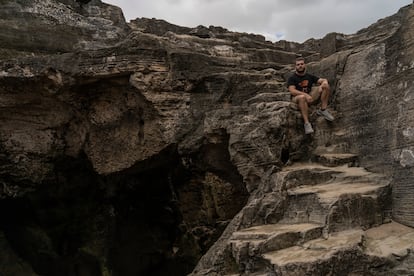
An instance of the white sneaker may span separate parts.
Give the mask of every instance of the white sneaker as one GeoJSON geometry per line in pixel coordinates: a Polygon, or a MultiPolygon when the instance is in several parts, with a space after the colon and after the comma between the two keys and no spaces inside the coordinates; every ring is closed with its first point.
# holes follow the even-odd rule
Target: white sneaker
{"type": "Polygon", "coordinates": [[[318,109],[317,112],[318,115],[323,116],[326,120],[331,121],[335,120],[334,119],[334,118],[327,109],[324,110],[318,109]]]}
{"type": "Polygon", "coordinates": [[[305,134],[310,134],[314,132],[314,131],[311,124],[309,122],[304,124],[305,134]]]}

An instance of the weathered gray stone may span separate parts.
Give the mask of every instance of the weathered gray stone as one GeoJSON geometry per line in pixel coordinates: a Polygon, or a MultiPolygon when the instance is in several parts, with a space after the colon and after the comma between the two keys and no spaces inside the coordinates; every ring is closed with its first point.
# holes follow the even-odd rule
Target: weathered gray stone
{"type": "MultiPolygon", "coordinates": [[[[302,44],[284,41],[276,43],[268,42],[260,35],[232,32],[220,27],[179,27],[157,19],[137,19],[127,25],[119,8],[96,1],[9,1],[0,1],[0,219],[4,259],[23,261],[12,270],[53,276],[63,266],[68,274],[78,270],[89,275],[112,275],[168,274],[220,275],[240,272],[228,246],[231,237],[249,227],[271,224],[316,221],[324,226],[323,238],[334,237],[338,231],[358,232],[393,219],[408,226],[414,227],[412,121],[414,11],[412,5],[401,9],[398,13],[352,35],[330,34],[320,40],[311,39],[302,44]],[[317,117],[313,107],[310,116],[315,129],[314,136],[305,137],[301,115],[286,90],[285,82],[297,54],[305,56],[313,73],[328,78],[333,91],[330,106],[337,120],[331,123],[317,117]],[[46,241],[43,258],[34,254],[40,241],[46,241]]],[[[313,262],[281,264],[276,272],[268,262],[256,253],[240,255],[244,264],[260,264],[247,269],[253,273],[311,273],[328,274],[355,273],[363,268],[368,273],[412,273],[410,253],[398,258],[367,256],[357,238],[354,246],[326,250],[326,254],[313,262]]],[[[262,249],[274,249],[282,243],[275,238],[263,243],[262,249]]],[[[311,234],[311,245],[324,244],[311,234]]],[[[295,230],[283,237],[296,237],[295,230]]]]}

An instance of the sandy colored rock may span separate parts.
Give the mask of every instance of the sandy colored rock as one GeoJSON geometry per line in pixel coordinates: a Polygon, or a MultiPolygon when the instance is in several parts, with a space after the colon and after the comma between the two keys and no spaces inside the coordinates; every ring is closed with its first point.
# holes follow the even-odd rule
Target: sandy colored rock
{"type": "MultiPolygon", "coordinates": [[[[87,1],[64,0],[6,1],[0,3],[0,219],[2,259],[22,262],[13,270],[42,275],[74,274],[93,275],[161,275],[288,274],[290,269],[298,275],[354,275],[361,272],[371,275],[411,275],[413,255],[402,246],[413,237],[395,222],[413,227],[413,107],[413,9],[410,5],[354,34],[331,33],[320,39],[310,39],[303,43],[266,41],[261,35],[234,32],[215,26],[180,27],[158,19],[136,19],[127,24],[120,9],[99,0],[87,1]],[[317,106],[312,106],[310,117],[316,133],[304,136],[302,118],[286,89],[286,79],[292,72],[296,55],[305,56],[310,73],[328,78],[333,92],[329,107],[337,120],[329,123],[315,113],[317,106]],[[303,244],[323,247],[325,251],[309,263],[292,263],[277,270],[261,255],[267,251],[292,249],[288,256],[305,256],[303,244]],[[347,248],[337,236],[351,237],[353,232],[366,231],[360,244],[352,238],[352,246],[347,248]],[[393,227],[405,233],[400,237],[395,237],[393,227]],[[380,230],[369,229],[394,221],[380,230]],[[247,239],[231,239],[238,235],[247,239]]],[[[0,261],[0,275],[10,270],[6,263],[0,261]]]]}

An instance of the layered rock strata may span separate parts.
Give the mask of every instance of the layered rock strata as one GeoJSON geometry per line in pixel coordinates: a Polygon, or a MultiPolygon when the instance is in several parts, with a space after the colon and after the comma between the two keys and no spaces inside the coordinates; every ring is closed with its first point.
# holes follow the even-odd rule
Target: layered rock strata
{"type": "Polygon", "coordinates": [[[412,112],[414,11],[412,5],[402,8],[398,13],[352,35],[330,33],[321,40],[311,39],[302,44],[284,41],[271,43],[259,35],[233,32],[215,26],[190,28],[171,25],[163,20],[137,19],[127,24],[120,9],[97,0],[85,1],[0,1],[0,248],[0,275],[186,275],[210,275],[262,273],[290,274],[295,273],[380,273],[384,275],[413,272],[410,240],[414,214],[411,202],[413,193],[412,112]],[[299,54],[306,58],[312,73],[329,78],[333,94],[330,107],[338,120],[330,124],[312,113],[315,135],[306,137],[303,133],[302,119],[286,90],[285,79],[291,73],[293,60],[299,54]]]}

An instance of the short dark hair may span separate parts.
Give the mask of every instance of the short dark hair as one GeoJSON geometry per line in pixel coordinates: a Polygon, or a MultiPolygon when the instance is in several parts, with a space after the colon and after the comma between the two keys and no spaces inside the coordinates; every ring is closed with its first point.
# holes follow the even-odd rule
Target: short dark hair
{"type": "Polygon", "coordinates": [[[297,57],[295,61],[295,63],[299,61],[304,61],[305,63],[305,57],[304,59],[301,55],[300,57],[297,57]]]}

